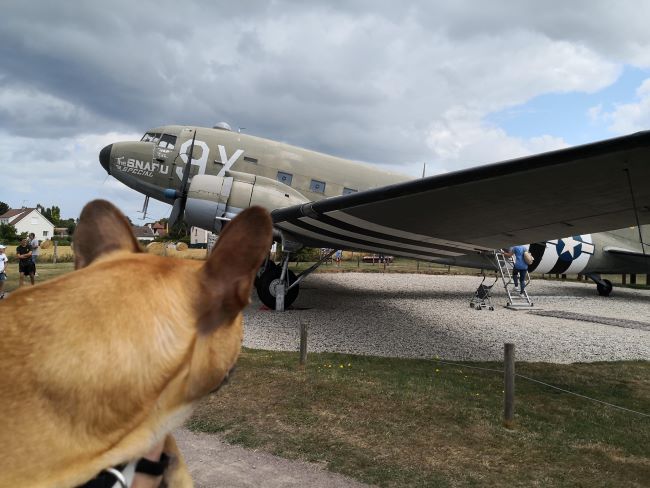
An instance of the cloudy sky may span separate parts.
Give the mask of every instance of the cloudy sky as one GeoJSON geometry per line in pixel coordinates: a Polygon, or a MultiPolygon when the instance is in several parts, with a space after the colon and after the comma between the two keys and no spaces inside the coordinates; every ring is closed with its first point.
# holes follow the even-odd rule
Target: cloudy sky
{"type": "MultiPolygon", "coordinates": [[[[426,161],[428,175],[584,143],[650,128],[650,3],[641,1],[494,1],[403,2],[370,0],[338,2],[284,0],[235,2],[217,1],[158,1],[65,2],[10,0],[4,2],[0,19],[0,200],[13,206],[59,205],[64,217],[77,217],[83,204],[94,197],[108,198],[135,219],[143,197],[105,175],[97,160],[98,151],[110,142],[140,138],[147,128],[170,123],[212,126],[221,120],[252,134],[344,157],[367,161],[417,177],[426,161]]],[[[170,206],[152,205],[154,218],[168,215],[170,206]]]]}

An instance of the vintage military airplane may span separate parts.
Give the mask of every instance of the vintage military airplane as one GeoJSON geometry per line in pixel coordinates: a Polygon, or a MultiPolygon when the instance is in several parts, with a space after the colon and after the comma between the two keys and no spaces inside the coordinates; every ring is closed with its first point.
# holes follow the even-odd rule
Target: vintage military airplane
{"type": "Polygon", "coordinates": [[[369,251],[476,268],[494,268],[493,250],[529,241],[536,272],[581,273],[593,278],[601,295],[609,295],[613,284],[601,278],[600,273],[650,273],[647,243],[650,220],[650,131],[556,151],[419,179],[393,174],[368,165],[240,133],[223,123],[211,128],[172,125],[149,129],[140,141],[117,142],[102,148],[98,161],[111,176],[147,196],[173,205],[170,222],[183,218],[190,224],[216,233],[242,209],[259,204],[273,213],[276,240],[282,243],[283,259],[279,265],[268,260],[259,272],[256,284],[258,295],[265,304],[274,309],[278,293],[287,307],[296,299],[300,281],[318,266],[320,262],[297,277],[288,269],[289,255],[304,246],[369,251]],[[603,235],[592,233],[635,226],[603,235]]]}

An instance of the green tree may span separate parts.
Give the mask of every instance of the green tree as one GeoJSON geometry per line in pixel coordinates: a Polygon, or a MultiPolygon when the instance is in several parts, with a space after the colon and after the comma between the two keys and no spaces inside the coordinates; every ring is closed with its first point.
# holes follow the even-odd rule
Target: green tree
{"type": "Polygon", "coordinates": [[[15,241],[18,240],[18,237],[16,229],[13,225],[9,224],[0,224],[0,241],[5,242],[15,241]]]}
{"type": "Polygon", "coordinates": [[[10,209],[9,205],[4,202],[0,201],[0,215],[4,214],[5,213],[10,209]]]}
{"type": "Polygon", "coordinates": [[[62,222],[63,226],[67,228],[68,235],[71,236],[73,235],[75,230],[76,230],[76,222],[74,219],[70,218],[62,222]]]}
{"type": "Polygon", "coordinates": [[[57,206],[52,206],[51,208],[50,215],[50,219],[52,223],[57,227],[60,223],[61,219],[60,212],[60,208],[57,206]]]}
{"type": "Polygon", "coordinates": [[[60,226],[60,208],[57,206],[48,207],[48,208],[45,207],[39,203],[38,203],[36,207],[45,218],[46,218],[56,226],[60,226]]]}
{"type": "Polygon", "coordinates": [[[190,233],[189,226],[183,221],[180,220],[175,223],[173,227],[170,228],[167,237],[171,239],[182,239],[189,236],[189,231],[190,233]]]}

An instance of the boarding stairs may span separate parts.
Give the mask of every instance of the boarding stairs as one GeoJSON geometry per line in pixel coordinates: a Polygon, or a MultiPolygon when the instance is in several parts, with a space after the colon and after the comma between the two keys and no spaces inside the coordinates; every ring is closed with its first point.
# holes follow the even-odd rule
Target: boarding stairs
{"type": "Polygon", "coordinates": [[[501,250],[495,250],[494,255],[499,274],[502,280],[504,288],[508,297],[508,301],[506,305],[509,308],[516,309],[531,308],[533,304],[527,290],[531,280],[528,271],[526,274],[526,285],[523,294],[520,294],[520,288],[515,286],[512,274],[514,264],[511,258],[506,256],[501,250]]]}

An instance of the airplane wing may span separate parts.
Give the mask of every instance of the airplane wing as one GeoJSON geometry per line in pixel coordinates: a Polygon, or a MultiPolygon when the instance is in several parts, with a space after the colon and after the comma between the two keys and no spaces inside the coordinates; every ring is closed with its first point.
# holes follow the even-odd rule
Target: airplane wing
{"type": "Polygon", "coordinates": [[[650,130],[590,144],[429,177],[357,193],[275,210],[272,214],[275,225],[296,240],[310,246],[364,250],[427,259],[433,259],[491,250],[522,243],[529,243],[650,223],[650,130]]]}

